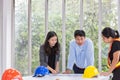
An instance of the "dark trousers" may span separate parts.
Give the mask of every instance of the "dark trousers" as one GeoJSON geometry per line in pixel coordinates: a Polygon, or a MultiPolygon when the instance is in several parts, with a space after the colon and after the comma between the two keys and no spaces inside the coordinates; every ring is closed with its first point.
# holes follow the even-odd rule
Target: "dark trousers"
{"type": "Polygon", "coordinates": [[[120,80],[120,67],[116,68],[113,72],[113,76],[112,80],[120,80]]]}
{"type": "Polygon", "coordinates": [[[73,69],[74,73],[77,74],[83,74],[85,69],[86,68],[80,68],[75,65],[77,64],[74,64],[73,69]]]}

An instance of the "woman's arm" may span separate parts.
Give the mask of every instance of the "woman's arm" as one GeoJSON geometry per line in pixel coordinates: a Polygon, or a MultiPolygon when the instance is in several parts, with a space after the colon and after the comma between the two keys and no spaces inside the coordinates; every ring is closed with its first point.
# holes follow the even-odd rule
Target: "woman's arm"
{"type": "Polygon", "coordinates": [[[55,70],[58,74],[59,72],[59,62],[60,56],[60,52],[59,50],[57,56],[56,54],[56,59],[55,70]]]}
{"type": "Polygon", "coordinates": [[[43,44],[40,48],[39,55],[40,61],[40,65],[43,66],[47,67],[48,63],[47,65],[46,60],[45,56],[46,58],[45,53],[43,46],[43,44]]]}
{"type": "Polygon", "coordinates": [[[103,72],[100,74],[106,76],[110,75],[115,68],[117,64],[119,61],[120,55],[120,51],[116,51],[113,55],[113,60],[110,66],[110,68],[108,72],[103,72]]]}
{"type": "Polygon", "coordinates": [[[109,72],[111,73],[115,68],[115,67],[119,61],[120,55],[120,51],[116,51],[113,55],[113,60],[111,65],[110,66],[109,72]]]}
{"type": "Polygon", "coordinates": [[[59,61],[57,61],[56,64],[56,68],[55,69],[58,74],[59,70],[59,61]]]}

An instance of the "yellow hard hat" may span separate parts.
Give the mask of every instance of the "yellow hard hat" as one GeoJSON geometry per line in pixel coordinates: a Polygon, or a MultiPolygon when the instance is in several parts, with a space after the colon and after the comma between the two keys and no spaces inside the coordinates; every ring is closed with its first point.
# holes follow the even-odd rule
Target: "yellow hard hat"
{"type": "Polygon", "coordinates": [[[92,66],[88,66],[85,70],[83,76],[81,77],[86,78],[91,78],[97,76],[99,73],[96,67],[92,66]]]}

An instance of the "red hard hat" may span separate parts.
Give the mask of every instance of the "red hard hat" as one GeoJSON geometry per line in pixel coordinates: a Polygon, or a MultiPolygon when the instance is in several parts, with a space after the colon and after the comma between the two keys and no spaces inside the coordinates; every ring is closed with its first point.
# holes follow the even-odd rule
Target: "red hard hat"
{"type": "Polygon", "coordinates": [[[19,71],[15,69],[11,68],[6,70],[5,70],[2,76],[2,80],[23,80],[21,75],[19,71]]]}

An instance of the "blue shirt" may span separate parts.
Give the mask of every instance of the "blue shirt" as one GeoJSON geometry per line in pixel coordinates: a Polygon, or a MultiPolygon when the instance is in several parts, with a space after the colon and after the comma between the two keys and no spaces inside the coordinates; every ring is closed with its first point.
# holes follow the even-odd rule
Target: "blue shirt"
{"type": "Polygon", "coordinates": [[[73,69],[73,65],[76,64],[77,66],[77,67],[81,68],[85,68],[90,65],[94,65],[94,49],[93,42],[88,38],[86,38],[84,43],[82,45],[78,45],[75,40],[72,40],[70,43],[69,51],[68,60],[67,69],[73,70],[71,69],[73,69]]]}

